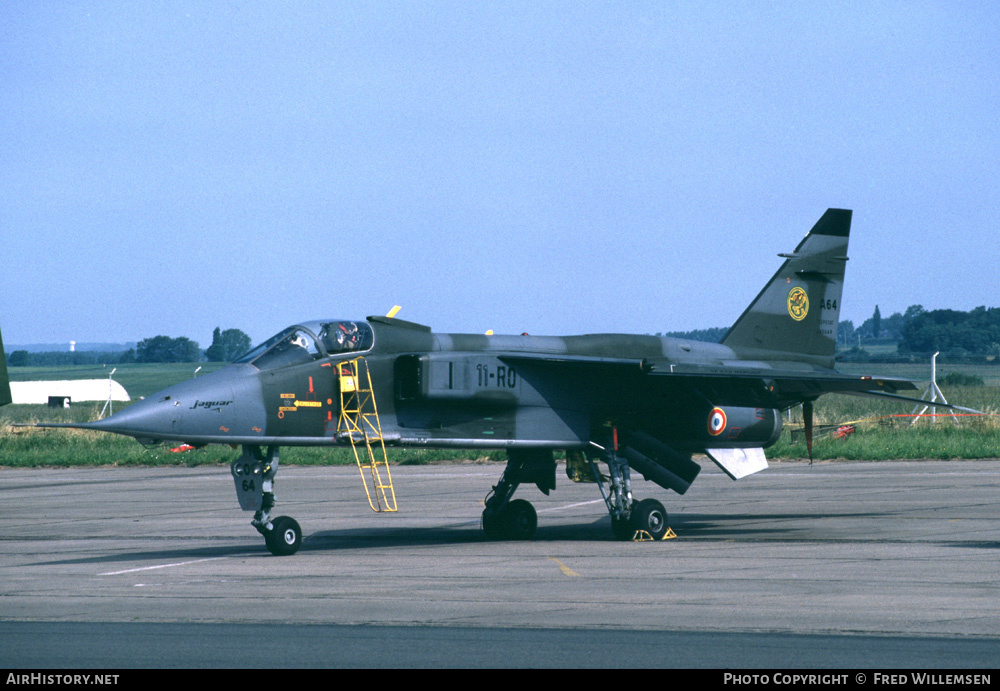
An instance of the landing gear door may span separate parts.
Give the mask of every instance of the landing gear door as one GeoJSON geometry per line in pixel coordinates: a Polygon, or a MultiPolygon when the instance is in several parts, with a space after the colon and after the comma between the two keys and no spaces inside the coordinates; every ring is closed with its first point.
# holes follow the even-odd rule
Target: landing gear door
{"type": "Polygon", "coordinates": [[[231,464],[231,473],[233,477],[240,506],[243,511],[258,511],[262,509],[265,490],[270,493],[273,477],[277,470],[278,462],[277,453],[268,448],[268,455],[264,455],[259,447],[249,447],[245,446],[243,454],[231,464]]]}

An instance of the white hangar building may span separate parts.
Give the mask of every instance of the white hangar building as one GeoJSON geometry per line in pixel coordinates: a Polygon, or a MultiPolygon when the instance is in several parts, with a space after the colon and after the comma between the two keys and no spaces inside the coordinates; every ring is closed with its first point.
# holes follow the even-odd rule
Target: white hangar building
{"type": "Polygon", "coordinates": [[[111,401],[130,401],[130,398],[123,386],[117,382],[107,379],[91,379],[87,380],[72,380],[9,382],[13,404],[47,404],[54,398],[67,399],[71,402],[98,401],[107,401],[110,395],[111,401]]]}

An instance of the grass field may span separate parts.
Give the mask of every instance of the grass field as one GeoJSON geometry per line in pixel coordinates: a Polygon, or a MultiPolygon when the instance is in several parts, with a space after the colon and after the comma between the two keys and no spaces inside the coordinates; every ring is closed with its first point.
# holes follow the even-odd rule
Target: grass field
{"type": "Polygon", "coordinates": [[[43,367],[25,367],[9,368],[10,381],[40,381],[90,379],[107,379],[112,370],[116,370],[113,376],[114,380],[122,385],[132,399],[148,396],[169,386],[191,378],[196,368],[201,367],[199,375],[220,369],[225,363],[207,363],[123,364],[111,365],[43,367]]]}
{"type": "MultiPolygon", "coordinates": [[[[850,396],[824,396],[816,402],[814,458],[863,460],[900,459],[1000,458],[1000,368],[988,366],[938,366],[939,378],[952,370],[982,377],[986,386],[943,389],[949,402],[985,412],[982,416],[959,416],[956,422],[939,407],[937,418],[922,418],[912,425],[913,404],[850,396]],[[851,434],[837,438],[835,428],[851,423],[851,434]]],[[[228,464],[240,453],[227,446],[214,446],[176,454],[164,447],[145,448],[129,438],[78,430],[58,430],[16,427],[12,425],[42,422],[81,422],[97,419],[103,403],[87,403],[64,409],[14,404],[0,408],[0,467],[21,467],[93,465],[188,465],[228,464]]],[[[114,379],[124,385],[133,398],[148,395],[192,376],[194,365],[119,365],[114,379]]],[[[406,464],[453,460],[503,461],[506,457],[503,451],[446,451],[426,449],[389,449],[390,463],[406,464]]],[[[766,451],[769,458],[806,458],[806,449],[801,429],[801,410],[794,408],[784,417],[785,428],[778,443],[766,451]]],[[[109,367],[11,368],[11,380],[100,378],[108,376],[109,367]]],[[[312,465],[355,463],[351,450],[283,447],[282,463],[312,465]]],[[[929,366],[844,364],[839,369],[850,374],[875,374],[919,380],[929,379],[929,366]]],[[[205,363],[202,373],[220,366],[205,363]]]]}
{"type": "MultiPolygon", "coordinates": [[[[949,402],[982,411],[984,415],[972,415],[956,412],[954,419],[946,408],[937,408],[933,418],[929,409],[919,418],[914,415],[921,413],[923,406],[871,398],[831,395],[822,397],[815,403],[814,422],[815,427],[813,457],[817,459],[843,458],[852,460],[986,458],[1000,458],[1000,386],[942,389],[949,402]],[[849,433],[838,436],[838,429],[845,426],[852,428],[849,433]]],[[[766,450],[770,458],[803,458],[807,456],[802,429],[801,409],[793,408],[785,417],[785,429],[778,443],[766,450]]]]}

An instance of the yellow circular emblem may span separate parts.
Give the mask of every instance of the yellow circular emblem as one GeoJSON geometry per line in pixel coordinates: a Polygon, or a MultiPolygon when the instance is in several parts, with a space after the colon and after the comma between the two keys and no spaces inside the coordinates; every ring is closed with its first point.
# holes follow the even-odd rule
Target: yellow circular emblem
{"type": "Polygon", "coordinates": [[[795,287],[788,293],[787,302],[787,307],[789,315],[796,321],[801,321],[807,316],[809,308],[809,300],[806,291],[801,287],[795,287]]]}

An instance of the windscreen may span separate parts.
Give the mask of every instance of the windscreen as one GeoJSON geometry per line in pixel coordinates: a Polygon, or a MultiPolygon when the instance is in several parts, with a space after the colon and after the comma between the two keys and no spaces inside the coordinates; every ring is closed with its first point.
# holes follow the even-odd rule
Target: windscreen
{"type": "MultiPolygon", "coordinates": [[[[316,337],[307,329],[303,327],[291,327],[263,345],[269,345],[263,353],[251,361],[254,366],[261,370],[271,369],[304,363],[317,359],[323,355],[317,345],[316,337]]],[[[246,357],[255,353],[251,351],[246,357]]]]}
{"type": "Polygon", "coordinates": [[[322,320],[289,327],[256,347],[235,362],[251,364],[260,370],[271,369],[305,363],[328,355],[334,356],[369,350],[373,343],[373,332],[368,323],[343,320],[322,320]]]}

